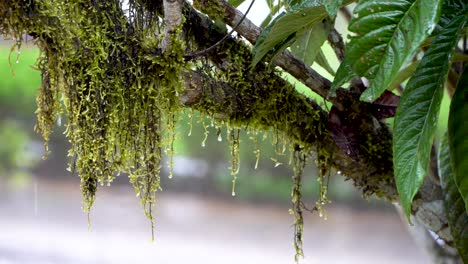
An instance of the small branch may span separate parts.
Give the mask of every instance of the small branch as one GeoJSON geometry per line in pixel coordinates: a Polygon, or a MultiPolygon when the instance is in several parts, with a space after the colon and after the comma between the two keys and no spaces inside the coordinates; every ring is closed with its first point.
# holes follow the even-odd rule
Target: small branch
{"type": "Polygon", "coordinates": [[[232,28],[230,32],[227,34],[220,40],[211,46],[210,47],[198,52],[189,54],[185,57],[189,58],[193,58],[203,56],[214,49],[218,46],[229,37],[231,36],[231,35],[238,27],[246,17],[249,12],[255,1],[256,0],[252,0],[251,3],[246,11],[246,12],[236,25],[232,28]]]}
{"type": "MultiPolygon", "coordinates": [[[[326,98],[331,85],[331,82],[319,74],[309,66],[293,55],[289,51],[285,51],[279,55],[274,62],[284,70],[289,73],[319,95],[326,98]]],[[[260,27],[256,26],[253,22],[246,18],[239,25],[236,31],[250,42],[250,43],[255,44],[262,31],[260,27]]],[[[221,5],[225,11],[224,22],[231,26],[236,25],[242,18],[244,16],[242,12],[233,7],[224,0],[218,0],[221,5]]],[[[209,4],[213,1],[217,1],[217,0],[210,0],[206,2],[209,4]]]]}
{"type": "Polygon", "coordinates": [[[337,57],[340,62],[344,60],[345,54],[345,45],[341,36],[341,35],[330,21],[327,22],[330,24],[331,30],[328,36],[328,40],[334,51],[337,57]]]}
{"type": "Polygon", "coordinates": [[[348,22],[352,19],[352,15],[351,12],[345,7],[341,7],[343,8],[339,8],[341,9],[339,10],[342,15],[343,15],[344,19],[348,22]]]}

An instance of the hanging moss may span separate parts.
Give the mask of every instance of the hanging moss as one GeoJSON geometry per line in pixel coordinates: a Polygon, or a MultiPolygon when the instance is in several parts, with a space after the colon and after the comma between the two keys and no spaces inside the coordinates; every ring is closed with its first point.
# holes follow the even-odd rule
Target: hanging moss
{"type": "Polygon", "coordinates": [[[240,168],[240,137],[239,139],[240,133],[240,129],[230,129],[229,131],[228,129],[229,146],[231,154],[231,167],[230,167],[232,179],[232,196],[236,196],[236,190],[235,190],[237,178],[240,168]]]}
{"type": "MultiPolygon", "coordinates": [[[[228,125],[233,183],[232,194],[235,195],[235,184],[240,165],[239,151],[240,147],[239,134],[241,128],[247,128],[256,137],[257,131],[272,131],[275,148],[278,155],[284,155],[287,147],[294,145],[292,161],[294,171],[292,197],[295,232],[296,261],[302,254],[302,239],[303,225],[301,193],[302,176],[307,157],[313,146],[319,150],[319,161],[321,188],[318,208],[326,202],[327,184],[331,155],[321,145],[328,134],[325,128],[326,117],[303,96],[297,93],[292,85],[278,77],[282,74],[275,68],[259,64],[256,69],[251,69],[251,49],[239,39],[229,38],[213,51],[218,57],[211,62],[204,58],[194,60],[193,64],[186,62],[184,57],[187,47],[200,50],[206,48],[188,35],[185,42],[180,38],[181,28],[170,37],[170,50],[161,53],[161,43],[164,27],[156,1],[130,0],[128,13],[124,14],[120,1],[7,0],[0,2],[0,32],[20,41],[23,32],[32,35],[41,51],[41,57],[37,66],[41,71],[43,82],[37,97],[38,108],[36,129],[43,137],[47,146],[48,139],[55,123],[62,113],[67,114],[66,134],[71,144],[69,169],[80,176],[84,210],[89,212],[96,198],[96,193],[100,186],[109,185],[120,172],[127,173],[144,210],[153,227],[153,210],[160,187],[161,160],[163,155],[170,156],[168,163],[171,177],[172,173],[176,125],[182,108],[179,97],[183,93],[182,73],[196,68],[197,73],[213,81],[205,83],[202,99],[193,107],[202,111],[213,119],[218,128],[228,125]]],[[[211,5],[208,11],[201,0],[194,3],[214,20],[223,12],[221,5],[211,5]]],[[[203,123],[206,137],[202,140],[203,147],[208,134],[208,124],[203,123]]],[[[255,155],[258,163],[260,151],[256,146],[255,155]]]]}
{"type": "Polygon", "coordinates": [[[69,155],[71,159],[70,170],[80,175],[84,210],[89,212],[95,200],[96,192],[100,185],[109,185],[119,172],[128,173],[137,194],[140,198],[146,215],[152,220],[152,207],[156,201],[156,193],[159,188],[160,169],[163,152],[172,157],[174,150],[175,126],[181,107],[178,97],[182,90],[181,70],[191,67],[184,60],[185,44],[175,34],[171,39],[171,50],[162,54],[159,48],[163,24],[138,2],[130,1],[129,17],[125,17],[120,1],[47,1],[3,1],[0,5],[1,22],[0,33],[20,40],[24,31],[36,38],[36,42],[42,53],[37,65],[42,74],[42,85],[37,97],[38,108],[36,129],[43,137],[47,145],[49,136],[58,117],[63,111],[67,114],[69,122],[66,126],[66,134],[71,144],[69,155]]]}
{"type": "Polygon", "coordinates": [[[319,197],[316,203],[316,208],[319,213],[319,216],[324,218],[326,221],[327,215],[324,206],[330,202],[328,199],[328,185],[330,176],[330,172],[332,159],[332,155],[326,151],[327,150],[319,146],[317,153],[317,158],[316,163],[318,170],[318,176],[317,181],[318,179],[320,189],[319,192],[319,197]]]}
{"type": "Polygon", "coordinates": [[[304,222],[303,215],[302,192],[302,177],[303,171],[305,166],[308,153],[296,145],[292,151],[293,159],[293,168],[294,172],[293,181],[293,188],[291,193],[292,201],[293,206],[290,212],[294,217],[294,246],[296,254],[295,255],[295,261],[298,262],[300,257],[304,257],[302,246],[303,228],[304,222]]]}

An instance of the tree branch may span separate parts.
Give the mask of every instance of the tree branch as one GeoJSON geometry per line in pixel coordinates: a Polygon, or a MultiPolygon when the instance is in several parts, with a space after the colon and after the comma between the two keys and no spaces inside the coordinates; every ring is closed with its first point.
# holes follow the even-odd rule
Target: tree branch
{"type": "Polygon", "coordinates": [[[171,37],[177,33],[177,29],[182,23],[182,16],[181,3],[177,0],[163,0],[165,29],[164,27],[165,34],[162,42],[162,49],[164,53],[171,48],[171,37]]]}
{"type": "MultiPolygon", "coordinates": [[[[319,95],[326,98],[331,85],[331,82],[322,76],[288,51],[285,51],[279,55],[274,62],[284,70],[289,73],[319,95]]],[[[210,5],[218,4],[215,1],[220,3],[225,12],[223,17],[226,24],[233,26],[237,24],[243,17],[243,13],[233,7],[223,0],[207,0],[205,4],[210,5]]],[[[255,44],[262,31],[260,27],[256,26],[253,22],[246,18],[240,24],[237,28],[237,32],[248,40],[250,43],[255,44]]]]}
{"type": "MultiPolygon", "coordinates": [[[[374,164],[375,161],[362,159],[355,161],[338,149],[336,143],[327,135],[323,135],[322,143],[327,146],[327,151],[333,153],[333,166],[344,176],[353,180],[355,185],[363,191],[366,196],[375,193],[392,201],[398,200],[392,167],[382,170],[381,164],[374,164]]],[[[448,226],[444,211],[433,205],[441,203],[442,198],[440,186],[431,181],[427,177],[421,190],[416,197],[413,204],[413,215],[424,225],[450,244],[453,240],[446,228],[448,226]]],[[[338,97],[348,112],[346,118],[365,123],[361,125],[367,130],[361,132],[365,137],[366,133],[376,136],[376,140],[373,144],[380,145],[381,149],[377,156],[387,156],[391,161],[392,136],[388,126],[378,122],[374,118],[365,116],[366,104],[355,100],[357,96],[347,91],[338,90],[338,97]],[[362,109],[358,112],[353,112],[353,109],[362,109]]],[[[216,101],[222,105],[228,100],[219,94],[233,94],[226,92],[211,94],[206,94],[207,89],[215,92],[217,87],[223,90],[235,91],[226,84],[214,83],[210,80],[196,74],[186,80],[187,86],[192,87],[190,95],[186,94],[184,100],[187,106],[202,109],[197,102],[204,101],[216,101]],[[204,99],[204,95],[210,97],[204,99]]],[[[196,42],[201,46],[206,46],[216,42],[223,33],[217,32],[210,19],[204,18],[189,5],[187,5],[186,13],[188,30],[192,32],[196,42]]],[[[290,139],[305,142],[316,142],[304,136],[316,133],[310,126],[304,126],[304,121],[296,121],[288,119],[282,119],[288,121],[284,125],[288,129],[282,129],[290,139]],[[292,131],[300,131],[299,134],[292,131]]],[[[284,58],[284,66],[297,74],[301,80],[313,83],[313,79],[308,73],[308,67],[287,53],[283,53],[279,58],[284,58]]],[[[211,54],[207,56],[221,68],[232,63],[223,59],[223,54],[211,54]]],[[[250,37],[254,36],[253,32],[259,32],[257,27],[247,20],[241,23],[239,28],[250,28],[254,31],[249,31],[250,37]]],[[[229,19],[234,23],[241,17],[241,13],[224,3],[225,7],[235,19],[229,19]]],[[[237,108],[234,114],[248,116],[252,115],[251,107],[244,105],[245,109],[237,108]]],[[[246,94],[234,94],[229,100],[246,101],[253,96],[246,94]]],[[[236,50],[243,49],[238,42],[228,39],[225,44],[236,50]]],[[[328,87],[329,81],[320,76],[319,84],[312,87],[328,87]]],[[[221,108],[211,108],[221,113],[221,117],[226,118],[230,115],[221,108]]],[[[307,102],[302,100],[294,103],[296,108],[311,107],[303,105],[307,102]]],[[[303,120],[307,118],[301,115],[310,115],[310,112],[302,112],[296,117],[303,120]]],[[[295,97],[295,91],[289,91],[285,98],[295,97]]],[[[252,75],[258,75],[265,68],[259,67],[252,75]]],[[[284,82],[281,77],[275,76],[275,82],[284,82]]],[[[263,123],[264,126],[273,127],[271,123],[263,123]]],[[[265,82],[267,80],[257,79],[256,82],[265,82]]],[[[255,87],[263,87],[260,83],[256,83],[255,87]]],[[[273,110],[271,105],[264,110],[273,110]]],[[[327,122],[327,118],[321,121],[322,124],[327,122]]],[[[289,112],[279,112],[280,116],[289,112]]],[[[250,123],[244,121],[244,126],[250,123]]],[[[286,101],[280,105],[287,105],[286,101]]],[[[267,93],[275,93],[275,91],[270,91],[267,93]]],[[[232,101],[231,106],[236,104],[232,101]]]]}
{"type": "MultiPolygon", "coordinates": [[[[249,72],[245,64],[250,60],[249,48],[245,44],[230,37],[217,48],[217,52],[207,53],[207,57],[221,72],[229,69],[240,70],[246,84],[242,87],[250,89],[230,85],[230,77],[223,81],[213,79],[200,73],[190,72],[185,74],[186,92],[181,96],[185,105],[212,114],[221,119],[227,119],[240,126],[254,126],[265,129],[273,128],[282,131],[292,142],[299,142],[313,148],[321,148],[332,156],[333,166],[349,179],[367,195],[375,193],[392,201],[397,201],[396,189],[391,164],[392,135],[389,128],[370,115],[366,104],[355,100],[356,96],[351,92],[339,90],[337,98],[342,102],[343,112],[341,118],[349,123],[358,123],[359,139],[356,143],[360,151],[372,154],[368,157],[358,155],[359,159],[354,160],[340,150],[331,136],[330,129],[327,125],[330,120],[317,104],[302,96],[278,74],[261,64],[253,72],[249,72]],[[230,51],[244,56],[241,63],[229,57],[230,51]]],[[[5,19],[0,22],[0,28],[8,26],[10,31],[9,16],[23,16],[14,20],[18,23],[23,23],[21,29],[39,30],[36,35],[43,40],[55,44],[63,29],[56,17],[47,17],[33,8],[35,1],[31,1],[30,10],[24,7],[23,1],[11,1],[4,2],[0,1],[0,11],[5,19]],[[54,30],[56,34],[45,34],[54,30]]],[[[426,177],[424,184],[413,203],[413,215],[422,223],[437,234],[450,244],[452,239],[447,229],[447,220],[441,206],[442,194],[439,186],[426,177]]],[[[186,21],[183,25],[184,34],[202,48],[211,46],[224,36],[225,32],[214,26],[211,20],[199,14],[185,1],[181,6],[186,21]]],[[[331,83],[289,53],[285,52],[278,58],[277,63],[322,96],[326,96],[331,83]]],[[[159,55],[142,53],[153,52],[149,49],[142,50],[138,44],[139,38],[131,35],[135,33],[130,30],[122,38],[113,39],[132,51],[132,56],[141,56],[139,63],[149,62],[144,58],[159,55]]],[[[261,31],[248,20],[244,20],[237,31],[254,44],[261,31]]],[[[232,25],[239,21],[243,14],[222,1],[228,22],[232,25]]],[[[62,52],[61,48],[76,49],[81,52],[85,51],[79,44],[79,39],[70,38],[62,41],[71,41],[64,46],[56,45],[47,53],[62,52]]],[[[167,24],[179,26],[178,18],[166,18],[167,24]]],[[[113,55],[109,52],[108,57],[103,56],[101,65],[108,65],[113,55]]]]}

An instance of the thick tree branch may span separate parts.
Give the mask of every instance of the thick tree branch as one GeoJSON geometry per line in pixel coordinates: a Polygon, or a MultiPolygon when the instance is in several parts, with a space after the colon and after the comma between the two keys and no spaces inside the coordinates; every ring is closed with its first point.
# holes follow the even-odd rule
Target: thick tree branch
{"type": "MultiPolygon", "coordinates": [[[[394,202],[397,198],[391,163],[392,134],[389,128],[369,114],[367,105],[356,101],[353,92],[338,91],[338,96],[344,107],[339,120],[351,124],[357,123],[358,133],[357,150],[372,155],[357,155],[358,159],[353,159],[339,149],[331,136],[330,128],[326,126],[330,120],[316,103],[312,102],[301,95],[275,72],[270,71],[261,63],[253,72],[242,71],[242,76],[250,89],[242,89],[231,85],[230,80],[214,80],[200,73],[190,72],[185,75],[186,91],[181,97],[185,105],[215,115],[219,118],[230,120],[240,126],[255,126],[266,129],[271,128],[281,130],[292,142],[299,142],[313,148],[321,148],[332,155],[332,165],[344,175],[349,178],[368,195],[375,193],[394,202]]],[[[9,26],[8,19],[12,14],[24,16],[14,21],[21,23],[22,28],[37,30],[37,37],[54,48],[48,54],[55,52],[60,53],[62,46],[54,45],[61,34],[44,34],[53,30],[60,33],[64,29],[57,22],[57,17],[46,17],[36,10],[32,4],[26,8],[22,2],[0,2],[0,9],[6,12],[0,13],[5,18],[0,26],[9,26]],[[18,8],[17,12],[10,12],[10,8],[18,8]],[[33,27],[34,24],[42,24],[47,30],[40,26],[33,27]]],[[[427,177],[424,185],[413,203],[413,214],[424,225],[435,232],[447,242],[451,243],[452,239],[447,229],[447,220],[441,206],[442,197],[441,188],[427,177]]],[[[202,48],[211,46],[227,33],[214,26],[211,20],[199,14],[187,3],[183,3],[183,12],[186,22],[182,25],[186,37],[202,48]]],[[[289,53],[285,51],[276,62],[322,96],[326,96],[330,85],[329,81],[321,76],[289,53]]],[[[240,64],[227,53],[249,50],[245,43],[229,38],[213,52],[207,54],[207,58],[221,71],[229,69],[241,70],[246,68],[245,64],[240,64]]],[[[158,56],[158,52],[150,54],[150,49],[143,50],[138,42],[140,38],[130,35],[135,33],[129,30],[124,37],[113,39],[132,51],[131,55],[139,58],[133,58],[140,63],[148,63],[145,57],[158,56]],[[129,38],[132,42],[124,42],[129,38]]],[[[239,27],[239,33],[254,43],[261,30],[246,19],[239,27]]],[[[242,14],[222,1],[229,25],[233,25],[241,18],[242,14]]],[[[80,50],[79,40],[71,38],[71,43],[67,43],[66,48],[80,50]]],[[[109,64],[112,53],[102,59],[102,65],[109,64]]],[[[241,54],[248,58],[249,52],[241,54]]],[[[115,27],[123,28],[123,24],[115,27]]],[[[175,25],[179,22],[169,23],[175,25]]]]}
{"type": "MultiPolygon", "coordinates": [[[[376,193],[393,201],[398,201],[397,193],[393,178],[393,168],[388,168],[383,171],[369,160],[362,160],[355,161],[336,147],[336,143],[331,140],[329,136],[325,136],[323,141],[330,153],[334,153],[333,162],[337,170],[347,177],[353,179],[355,185],[361,188],[365,194],[376,193]]],[[[447,221],[444,211],[436,205],[442,202],[441,187],[430,180],[428,176],[413,205],[413,213],[418,220],[450,244],[453,238],[447,231],[447,221]]],[[[364,113],[360,112],[354,114],[352,109],[360,109],[365,112],[365,104],[355,101],[355,95],[339,90],[338,96],[349,113],[347,118],[354,120],[364,119],[363,127],[367,127],[367,131],[360,131],[364,134],[369,133],[378,135],[378,141],[374,144],[383,146],[381,155],[387,156],[391,159],[391,133],[386,126],[377,122],[372,118],[363,117],[364,113]],[[388,146],[383,142],[390,142],[388,146]]],[[[204,18],[187,5],[186,14],[188,21],[187,26],[192,25],[190,29],[199,45],[211,45],[224,34],[216,31],[213,26],[211,20],[204,18]]],[[[207,101],[218,100],[221,105],[225,103],[222,96],[206,94],[207,89],[211,91],[216,91],[216,87],[226,90],[235,91],[226,84],[217,84],[200,76],[185,79],[191,90],[191,95],[185,98],[186,105],[191,107],[200,106],[196,103],[202,101],[205,95],[211,98],[207,101]]],[[[308,131],[309,127],[301,125],[294,129],[290,127],[304,123],[300,122],[295,123],[288,120],[289,129],[302,132],[298,134],[294,134],[284,131],[291,139],[295,138],[303,142],[308,142],[309,138],[300,138],[300,134],[309,135],[316,131],[308,131]]],[[[304,63],[297,63],[295,58],[285,59],[290,63],[285,65],[290,69],[299,74],[303,81],[310,77],[307,73],[307,68],[303,67],[304,63]]],[[[221,68],[230,63],[222,59],[223,54],[212,54],[208,56],[221,68]]],[[[235,112],[239,115],[252,115],[251,107],[244,105],[244,109],[237,108],[235,112]]],[[[240,24],[245,28],[252,28],[253,32],[258,31],[257,27],[247,21],[240,24]]],[[[225,5],[237,19],[241,16],[241,12],[235,12],[233,8],[225,5]]],[[[229,98],[234,98],[238,101],[247,101],[241,97],[247,94],[236,94],[229,98]]],[[[235,50],[241,47],[235,48],[239,43],[233,44],[231,39],[226,42],[235,50]]],[[[226,118],[225,109],[217,109],[226,118]]],[[[303,101],[295,106],[301,108],[303,101]]],[[[288,58],[288,53],[281,55],[288,58]]],[[[272,124],[264,123],[265,127],[272,124]]],[[[308,80],[313,83],[313,77],[308,80]]],[[[256,87],[263,87],[258,83],[256,87]]],[[[236,19],[231,19],[235,24],[236,19]]],[[[308,114],[304,112],[299,115],[308,114]]],[[[256,71],[261,71],[261,67],[256,71]]],[[[277,77],[279,82],[281,78],[277,77]]],[[[358,88],[355,92],[359,92],[358,88]]]]}

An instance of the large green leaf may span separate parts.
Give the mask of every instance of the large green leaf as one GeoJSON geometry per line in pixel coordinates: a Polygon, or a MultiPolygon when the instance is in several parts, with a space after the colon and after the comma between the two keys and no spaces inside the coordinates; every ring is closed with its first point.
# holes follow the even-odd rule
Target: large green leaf
{"type": "Polygon", "coordinates": [[[361,100],[371,102],[378,98],[383,91],[387,89],[401,68],[410,58],[414,56],[420,45],[433,30],[438,20],[442,0],[367,0],[359,2],[354,11],[354,16],[349,25],[349,30],[357,34],[352,37],[347,49],[348,60],[356,73],[369,79],[371,84],[361,96],[361,100]]]}
{"type": "Polygon", "coordinates": [[[273,20],[262,33],[252,51],[253,55],[252,66],[253,67],[261,60],[268,55],[274,56],[285,49],[292,43],[317,24],[322,24],[322,20],[327,17],[327,13],[322,5],[319,5],[318,1],[307,1],[300,5],[292,9],[287,13],[284,12],[273,20]]]}
{"type": "Polygon", "coordinates": [[[317,54],[321,51],[321,47],[327,38],[330,30],[328,23],[315,23],[310,29],[303,33],[303,35],[296,40],[291,46],[291,52],[309,66],[312,65],[316,58],[317,54]]]}
{"type": "Polygon", "coordinates": [[[461,258],[463,259],[464,263],[468,263],[468,216],[465,210],[465,205],[454,180],[455,177],[451,162],[449,150],[449,145],[447,135],[445,135],[439,147],[438,162],[439,175],[444,195],[444,205],[451,233],[453,237],[455,245],[461,258]]]}
{"type": "Polygon", "coordinates": [[[448,133],[451,157],[455,176],[454,179],[463,198],[467,212],[468,212],[468,67],[466,67],[454,93],[450,107],[448,126],[448,133]]]}
{"type": "Polygon", "coordinates": [[[450,57],[456,45],[461,30],[467,18],[465,13],[454,18],[436,37],[431,46],[419,64],[414,75],[409,81],[400,101],[397,111],[394,124],[394,136],[393,145],[395,178],[401,203],[408,218],[411,211],[411,203],[422,183],[427,171],[431,148],[438,118],[440,104],[443,94],[443,88],[449,68],[450,57]]]}

